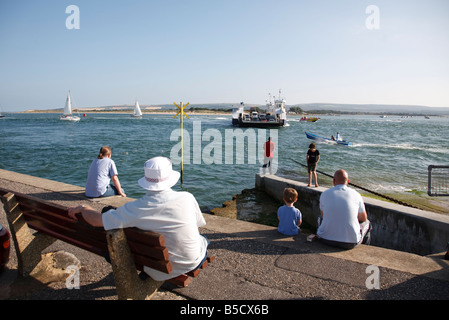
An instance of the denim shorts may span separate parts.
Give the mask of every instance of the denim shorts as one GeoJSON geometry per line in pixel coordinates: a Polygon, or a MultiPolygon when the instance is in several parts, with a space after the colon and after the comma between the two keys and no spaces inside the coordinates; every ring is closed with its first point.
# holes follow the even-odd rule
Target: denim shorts
{"type": "MultiPolygon", "coordinates": [[[[197,267],[191,271],[194,271],[201,267],[202,264],[206,261],[207,257],[207,253],[208,253],[206,249],[206,253],[204,257],[197,267]]],[[[200,235],[206,239],[207,243],[208,246],[210,243],[210,242],[206,236],[201,234],[200,235]]]]}
{"type": "Polygon", "coordinates": [[[104,194],[103,194],[99,197],[107,197],[111,196],[118,195],[120,194],[117,189],[113,184],[109,184],[104,194]]]}

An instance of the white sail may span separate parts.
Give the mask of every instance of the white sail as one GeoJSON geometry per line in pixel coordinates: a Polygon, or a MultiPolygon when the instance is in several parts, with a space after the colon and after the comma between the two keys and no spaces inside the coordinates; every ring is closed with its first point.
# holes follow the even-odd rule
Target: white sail
{"type": "Polygon", "coordinates": [[[72,113],[71,100],[70,91],[69,91],[66,101],[64,109],[64,115],[71,115],[72,113]]]}
{"type": "Polygon", "coordinates": [[[142,115],[142,114],[138,101],[136,100],[133,116],[136,117],[141,117],[142,115]]]}

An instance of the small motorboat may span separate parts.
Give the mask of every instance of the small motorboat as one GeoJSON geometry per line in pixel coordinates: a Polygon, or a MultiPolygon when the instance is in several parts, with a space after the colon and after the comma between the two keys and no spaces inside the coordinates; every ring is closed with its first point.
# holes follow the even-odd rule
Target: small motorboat
{"type": "Polygon", "coordinates": [[[341,145],[347,145],[348,147],[352,143],[345,140],[334,140],[330,138],[319,136],[317,135],[306,131],[305,133],[307,138],[310,139],[319,141],[327,143],[333,143],[341,145]]]}
{"type": "Polygon", "coordinates": [[[319,120],[321,118],[315,117],[309,117],[303,116],[305,117],[301,117],[300,121],[313,122],[315,122],[319,120]]]}

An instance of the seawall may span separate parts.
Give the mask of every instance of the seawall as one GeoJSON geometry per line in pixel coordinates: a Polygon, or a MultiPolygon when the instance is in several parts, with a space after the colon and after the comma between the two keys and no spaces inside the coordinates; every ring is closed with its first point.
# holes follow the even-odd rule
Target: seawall
{"type": "MultiPolygon", "coordinates": [[[[200,228],[200,232],[208,237],[211,242],[208,248],[209,253],[216,256],[216,260],[205,269],[185,288],[176,288],[167,283],[155,299],[189,299],[185,303],[192,303],[190,299],[199,300],[234,300],[251,301],[286,300],[280,309],[269,306],[270,314],[298,309],[297,299],[330,300],[372,300],[449,299],[449,261],[443,259],[445,252],[425,256],[373,246],[361,245],[351,250],[344,250],[327,246],[318,241],[308,242],[304,233],[291,237],[278,233],[277,228],[249,222],[205,214],[206,226],[200,228]],[[378,278],[378,288],[374,285],[378,278]]],[[[67,289],[65,280],[47,280],[53,273],[47,272],[39,278],[29,277],[25,279],[18,277],[15,249],[12,241],[11,259],[3,273],[0,273],[0,299],[27,300],[104,300],[117,299],[111,265],[102,257],[58,240],[42,252],[43,256],[60,251],[72,254],[80,261],[80,289],[67,289]]],[[[0,186],[13,191],[23,193],[67,207],[87,204],[98,210],[107,205],[119,206],[134,199],[118,197],[87,199],[84,195],[84,188],[59,182],[0,169],[0,186]]],[[[7,227],[6,217],[2,206],[0,206],[0,223],[7,227]]],[[[180,314],[175,305],[170,311],[180,314]]],[[[157,302],[156,306],[168,306],[157,302]]]]}
{"type": "MultiPolygon", "coordinates": [[[[364,197],[365,206],[368,214],[368,218],[374,227],[371,233],[371,244],[376,246],[408,252],[422,255],[426,255],[447,250],[446,246],[449,240],[449,216],[412,208],[380,200],[364,197]]],[[[315,227],[317,226],[317,218],[320,214],[319,203],[320,195],[327,189],[322,187],[314,188],[307,187],[305,183],[287,179],[272,175],[262,176],[256,174],[256,188],[263,190],[268,194],[277,200],[282,201],[282,196],[284,188],[291,187],[298,191],[299,199],[296,205],[303,214],[303,220],[315,227]]]]}

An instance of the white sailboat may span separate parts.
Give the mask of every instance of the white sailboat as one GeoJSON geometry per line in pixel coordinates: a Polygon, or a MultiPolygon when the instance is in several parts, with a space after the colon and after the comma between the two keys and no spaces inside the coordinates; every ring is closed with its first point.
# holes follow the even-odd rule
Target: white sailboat
{"type": "Polygon", "coordinates": [[[71,99],[70,90],[69,92],[66,101],[63,115],[60,116],[60,120],[69,121],[80,121],[80,117],[73,115],[72,112],[71,99]]]}
{"type": "Polygon", "coordinates": [[[133,114],[131,114],[131,116],[137,118],[141,118],[142,116],[142,114],[138,101],[136,100],[135,106],[133,114]]]}

